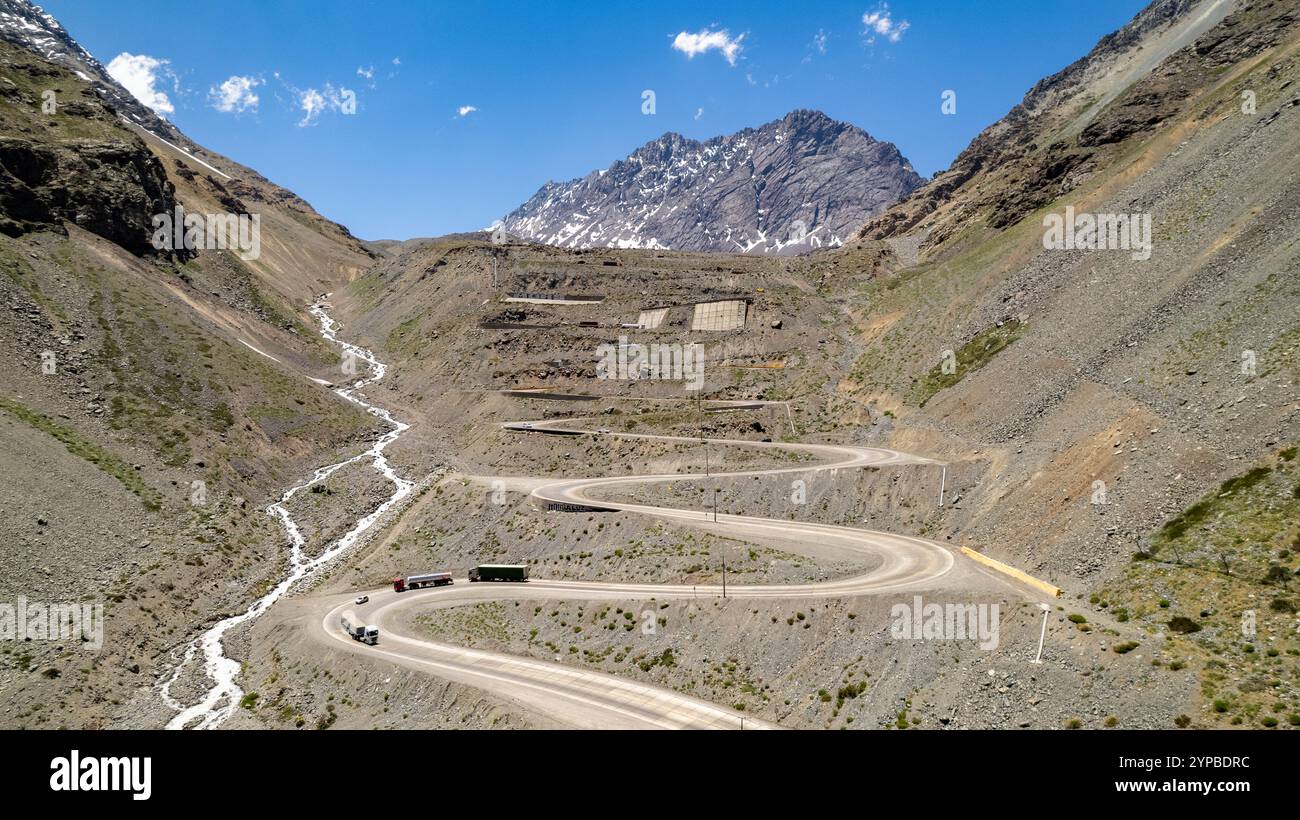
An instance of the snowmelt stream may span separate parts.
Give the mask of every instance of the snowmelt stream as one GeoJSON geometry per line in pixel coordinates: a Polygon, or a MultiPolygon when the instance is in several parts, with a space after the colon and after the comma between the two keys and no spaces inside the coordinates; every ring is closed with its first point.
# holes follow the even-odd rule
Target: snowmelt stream
{"type": "Polygon", "coordinates": [[[348,459],[317,470],[310,479],[287,490],[278,501],[267,508],[267,513],[278,518],[290,540],[290,570],[277,586],[241,614],[222,620],[190,643],[173,673],[162,685],[160,694],[166,704],[178,712],[167,725],[167,729],[216,728],[238,708],[243,692],[234,681],[242,665],[225,655],[222,639],[229,630],[258,617],[297,583],[356,544],[358,540],[381,516],[413,491],[415,483],[398,476],[383,454],[384,449],[408,429],[409,425],[395,419],[388,411],[369,403],[357,395],[357,391],[383,378],[388,368],[370,351],[336,338],[340,326],[326,313],[324,301],[311,305],[310,312],[319,319],[321,335],[370,367],[370,376],[345,387],[335,388],[334,392],[392,426],[392,430],[382,436],[366,451],[348,459]],[[377,508],[357,521],[353,527],[314,558],[304,555],[305,538],[284,504],[298,493],[324,480],[341,468],[367,459],[395,486],[393,494],[377,508]],[[188,707],[171,697],[171,688],[200,651],[203,657],[204,673],[214,684],[198,702],[188,707]]]}

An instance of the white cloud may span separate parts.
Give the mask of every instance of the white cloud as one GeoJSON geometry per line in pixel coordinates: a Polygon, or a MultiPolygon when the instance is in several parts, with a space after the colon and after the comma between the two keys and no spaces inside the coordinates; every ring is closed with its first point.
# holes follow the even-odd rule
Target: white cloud
{"type": "Polygon", "coordinates": [[[242,113],[249,110],[257,111],[260,97],[252,90],[264,82],[260,79],[246,76],[232,75],[219,86],[210,87],[208,96],[209,101],[216,110],[225,113],[242,113]]]}
{"type": "Polygon", "coordinates": [[[462,105],[457,110],[457,115],[459,118],[463,118],[472,113],[478,111],[477,107],[470,105],[462,105]]]}
{"type": "Polygon", "coordinates": [[[356,114],[356,93],[348,88],[336,88],[327,82],[321,90],[311,88],[304,90],[294,89],[299,108],[303,113],[303,118],[297,123],[299,127],[313,126],[321,114],[328,110],[334,110],[346,115],[356,114]]]}
{"type": "Polygon", "coordinates": [[[697,121],[703,116],[704,112],[704,108],[697,108],[697,111],[693,118],[697,121]]]}
{"type": "Polygon", "coordinates": [[[374,66],[368,67],[357,67],[356,72],[357,76],[369,80],[373,79],[374,73],[374,66]]]}
{"type": "Polygon", "coordinates": [[[819,28],[818,32],[814,36],[809,46],[809,51],[800,62],[803,64],[808,64],[812,63],[816,55],[825,55],[827,52],[827,47],[829,36],[824,30],[819,28]]]}
{"type": "Polygon", "coordinates": [[[400,57],[394,57],[391,62],[392,62],[392,65],[397,66],[401,65],[401,61],[400,57]]]}
{"type": "Polygon", "coordinates": [[[713,50],[719,51],[731,66],[735,66],[737,58],[741,51],[744,34],[732,38],[728,30],[724,29],[716,31],[704,29],[696,33],[681,32],[677,34],[671,47],[686,54],[689,58],[713,50]]]}
{"type": "Polygon", "coordinates": [[[175,85],[175,76],[169,67],[169,61],[145,55],[134,55],[124,52],[113,59],[107,67],[109,75],[119,83],[143,104],[159,114],[170,114],[174,112],[174,108],[166,93],[157,87],[162,78],[170,78],[175,85]]]}
{"type": "Polygon", "coordinates": [[[881,36],[892,42],[898,42],[906,30],[910,27],[910,23],[904,19],[897,22],[893,20],[887,3],[883,3],[874,11],[865,13],[861,20],[866,27],[864,34],[868,35],[867,44],[873,44],[877,36],[881,36]]]}

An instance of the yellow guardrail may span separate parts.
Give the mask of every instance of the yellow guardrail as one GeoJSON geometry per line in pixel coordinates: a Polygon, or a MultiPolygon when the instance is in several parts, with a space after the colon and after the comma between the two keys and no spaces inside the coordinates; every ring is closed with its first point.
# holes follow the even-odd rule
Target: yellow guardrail
{"type": "Polygon", "coordinates": [[[961,553],[981,564],[1009,576],[1054,598],[1062,596],[1062,589],[1032,576],[1018,569],[991,558],[966,547],[960,547],[961,553]]]}

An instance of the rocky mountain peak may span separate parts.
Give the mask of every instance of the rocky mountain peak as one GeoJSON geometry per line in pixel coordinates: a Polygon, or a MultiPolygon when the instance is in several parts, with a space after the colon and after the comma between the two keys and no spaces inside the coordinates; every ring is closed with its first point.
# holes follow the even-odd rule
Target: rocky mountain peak
{"type": "Polygon", "coordinates": [[[679,250],[784,254],[836,246],[864,221],[913,191],[924,182],[893,144],[878,141],[854,125],[834,120],[821,112],[801,109],[761,126],[699,142],[671,131],[633,151],[628,157],[578,179],[562,183],[550,182],[502,221],[508,233],[559,247],[673,248],[679,250]]]}

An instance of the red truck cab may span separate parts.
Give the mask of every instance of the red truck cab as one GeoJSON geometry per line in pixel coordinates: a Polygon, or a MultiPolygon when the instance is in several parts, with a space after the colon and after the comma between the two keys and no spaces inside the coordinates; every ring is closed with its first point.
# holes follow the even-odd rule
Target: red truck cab
{"type": "Polygon", "coordinates": [[[403,592],[406,588],[405,579],[400,577],[393,579],[393,587],[395,592],[403,592]]]}

